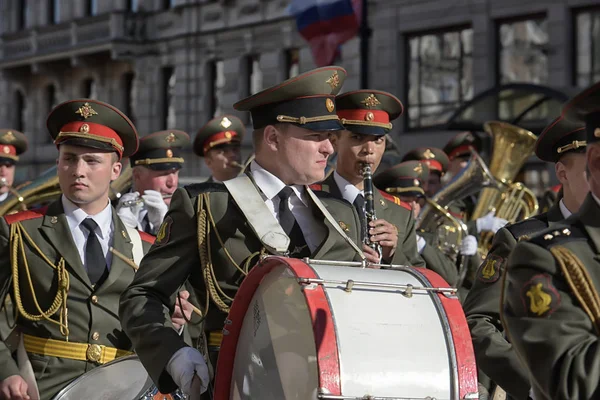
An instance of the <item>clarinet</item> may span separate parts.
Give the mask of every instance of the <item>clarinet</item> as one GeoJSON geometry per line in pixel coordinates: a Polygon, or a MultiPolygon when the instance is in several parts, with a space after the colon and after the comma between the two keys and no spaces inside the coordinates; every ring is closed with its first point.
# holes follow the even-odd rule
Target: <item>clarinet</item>
{"type": "Polygon", "coordinates": [[[364,236],[364,243],[376,251],[379,255],[380,262],[382,257],[382,247],[377,243],[371,242],[369,238],[369,223],[377,219],[375,211],[373,191],[372,172],[371,168],[369,164],[364,164],[362,173],[364,182],[365,211],[366,223],[364,229],[365,229],[364,236]]]}

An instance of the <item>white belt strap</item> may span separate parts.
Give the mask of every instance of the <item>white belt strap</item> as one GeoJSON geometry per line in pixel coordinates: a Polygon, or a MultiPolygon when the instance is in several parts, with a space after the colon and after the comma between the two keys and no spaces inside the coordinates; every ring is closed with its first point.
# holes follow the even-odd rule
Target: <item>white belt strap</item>
{"type": "Polygon", "coordinates": [[[125,224],[122,225],[126,225],[125,226],[133,245],[132,250],[133,259],[135,264],[139,266],[144,255],[142,240],[138,230],[130,227],[125,224]]]}
{"type": "Polygon", "coordinates": [[[279,223],[269,209],[256,187],[247,175],[243,174],[233,179],[229,180],[223,182],[232,197],[244,215],[255,234],[263,244],[270,252],[283,255],[288,251],[290,240],[279,223]]]}
{"type": "Polygon", "coordinates": [[[360,256],[361,260],[367,260],[362,250],[354,242],[341,228],[333,217],[326,208],[325,206],[318,198],[310,188],[311,187],[306,186],[305,188],[308,194],[311,198],[313,202],[319,209],[328,221],[334,228],[350,246],[354,249],[356,253],[360,256]]]}

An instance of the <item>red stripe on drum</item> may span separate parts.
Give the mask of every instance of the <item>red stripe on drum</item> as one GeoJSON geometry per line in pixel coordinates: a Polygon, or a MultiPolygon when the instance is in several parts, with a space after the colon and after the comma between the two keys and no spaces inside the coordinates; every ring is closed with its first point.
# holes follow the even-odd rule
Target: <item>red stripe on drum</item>
{"type": "MultiPolygon", "coordinates": [[[[477,393],[478,388],[477,381],[477,370],[473,347],[469,329],[461,304],[457,298],[453,299],[448,297],[442,293],[438,293],[437,295],[447,316],[455,349],[458,370],[459,398],[464,399],[467,395],[477,393]]],[[[432,287],[451,287],[441,276],[430,270],[423,268],[413,268],[426,277],[432,287]]]]}

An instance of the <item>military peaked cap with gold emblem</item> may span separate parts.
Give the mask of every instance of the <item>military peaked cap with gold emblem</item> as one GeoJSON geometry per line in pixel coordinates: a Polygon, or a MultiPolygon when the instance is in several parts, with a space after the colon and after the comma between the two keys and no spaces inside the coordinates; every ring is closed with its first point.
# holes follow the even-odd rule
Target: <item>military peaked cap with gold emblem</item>
{"type": "Polygon", "coordinates": [[[341,94],[336,97],[336,101],[337,113],[342,123],[347,130],[360,134],[381,136],[389,132],[392,127],[392,121],[399,117],[403,111],[403,106],[400,100],[391,94],[386,92],[373,90],[359,90],[341,94]]]}
{"type": "Polygon", "coordinates": [[[471,148],[480,153],[482,145],[481,139],[477,136],[471,132],[467,131],[466,132],[462,132],[456,135],[444,146],[443,150],[446,154],[450,160],[459,157],[469,157],[471,153],[471,148]]]}
{"type": "Polygon", "coordinates": [[[600,82],[598,82],[571,99],[565,106],[562,112],[562,116],[571,121],[577,123],[584,123],[587,135],[586,140],[588,144],[600,141],[600,82]]]}
{"type": "Polygon", "coordinates": [[[14,165],[19,159],[19,155],[27,151],[28,143],[26,136],[21,132],[11,129],[0,129],[0,162],[14,165]]]}
{"type": "Polygon", "coordinates": [[[184,161],[182,154],[182,149],[190,144],[190,140],[189,135],[185,132],[177,130],[166,130],[153,133],[144,137],[140,138],[138,151],[130,157],[131,167],[142,166],[155,170],[163,170],[178,169],[182,168],[184,161]]]}
{"type": "Polygon", "coordinates": [[[546,127],[536,141],[535,153],[537,157],[544,161],[556,163],[565,153],[572,152],[584,153],[586,149],[586,131],[583,122],[576,122],[570,121],[562,117],[559,117],[546,127]]]}
{"type": "Polygon", "coordinates": [[[442,175],[444,175],[448,168],[449,164],[449,158],[443,150],[433,147],[419,147],[421,148],[416,148],[408,152],[402,159],[402,161],[418,160],[427,164],[430,171],[436,171],[442,175]]]}
{"type": "Polygon", "coordinates": [[[138,136],[135,127],[128,117],[112,105],[92,99],[77,99],[67,101],[56,106],[49,114],[47,120],[47,128],[57,146],[63,143],[109,151],[116,151],[120,158],[130,156],[138,150],[138,136]]]}
{"type": "Polygon", "coordinates": [[[420,161],[409,161],[403,162],[381,172],[373,178],[373,182],[377,188],[392,194],[403,194],[409,196],[426,196],[422,185],[429,175],[429,168],[427,164],[420,161]]]}
{"type": "Polygon", "coordinates": [[[237,117],[230,115],[223,115],[213,119],[206,124],[198,131],[193,144],[194,153],[203,158],[207,151],[225,145],[240,145],[246,130],[243,122],[237,117]]]}
{"type": "Polygon", "coordinates": [[[264,90],[234,104],[235,109],[241,111],[248,111],[252,114],[253,128],[259,129],[271,124],[284,123],[290,123],[309,130],[320,131],[342,130],[343,126],[340,122],[336,112],[335,97],[339,92],[346,77],[346,72],[343,68],[335,66],[329,66],[312,70],[285,81],[277,85],[264,90]]]}

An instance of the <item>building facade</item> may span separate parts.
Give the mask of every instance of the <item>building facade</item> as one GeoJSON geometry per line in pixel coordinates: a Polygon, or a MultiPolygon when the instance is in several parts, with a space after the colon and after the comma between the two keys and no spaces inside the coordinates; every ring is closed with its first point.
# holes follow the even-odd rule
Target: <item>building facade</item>
{"type": "MultiPolygon", "coordinates": [[[[55,163],[56,151],[45,128],[45,119],[52,106],[70,98],[91,97],[114,104],[132,118],[142,136],[161,129],[182,129],[192,134],[216,114],[233,113],[250,124],[249,115],[234,112],[232,104],[243,97],[314,67],[309,47],[297,33],[294,19],[287,14],[288,0],[0,0],[0,126],[21,130],[30,138],[30,150],[24,155],[18,178],[33,178],[55,163]]],[[[561,88],[583,88],[600,79],[600,7],[595,0],[502,0],[369,0],[368,19],[372,31],[369,52],[369,87],[394,93],[404,102],[405,113],[394,127],[393,135],[401,153],[419,145],[443,145],[455,133],[437,129],[460,105],[482,91],[503,83],[525,82],[561,88]]],[[[338,63],[350,73],[343,90],[360,88],[360,40],[356,38],[342,45],[338,63]]],[[[190,152],[181,175],[192,181],[208,175],[202,161],[190,152]]],[[[528,180],[546,183],[551,175],[545,166],[533,168],[528,180]]],[[[251,153],[251,139],[246,135],[244,154],[251,153]]]]}

